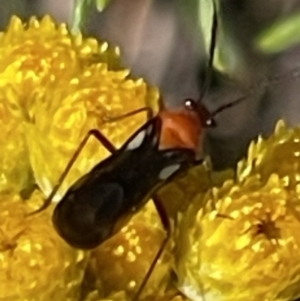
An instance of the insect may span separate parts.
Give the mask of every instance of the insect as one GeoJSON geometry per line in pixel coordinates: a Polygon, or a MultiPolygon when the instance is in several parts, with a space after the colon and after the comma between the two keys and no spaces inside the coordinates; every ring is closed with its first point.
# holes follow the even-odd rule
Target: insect
{"type": "MultiPolygon", "coordinates": [[[[202,163],[202,159],[197,159],[194,147],[196,141],[186,147],[160,148],[162,129],[164,119],[158,115],[150,119],[131,136],[120,149],[116,149],[98,130],[91,130],[82,141],[60,178],[57,184],[41,208],[36,213],[41,211],[48,207],[67,174],[71,168],[82,149],[91,137],[95,137],[101,143],[111,152],[111,156],[98,164],[88,173],[77,180],[69,189],[59,203],[55,207],[52,219],[54,227],[60,236],[71,246],[82,249],[91,249],[95,248],[118,232],[130,219],[152,196],[152,198],[167,234],[134,298],[137,300],[147,282],[171,235],[171,229],[168,217],[160,200],[155,194],[155,192],[178,176],[182,175],[193,166],[202,163]]],[[[194,105],[192,101],[186,100],[186,110],[192,110],[194,105]]],[[[178,140],[168,140],[168,146],[178,140]]],[[[179,140],[179,144],[184,144],[184,140],[179,140]]],[[[186,111],[183,116],[190,111],[186,111]]]]}
{"type": "MultiPolygon", "coordinates": [[[[73,184],[55,208],[53,216],[53,223],[58,233],[71,245],[77,248],[91,249],[96,247],[120,230],[126,223],[148,200],[152,194],[178,174],[186,170],[195,164],[194,152],[188,149],[177,149],[159,150],[159,142],[161,130],[161,119],[157,117],[151,119],[136,132],[127,141],[119,150],[115,150],[111,144],[110,149],[113,153],[109,158],[99,163],[87,174],[73,184]]],[[[91,131],[87,137],[93,136],[103,142],[105,138],[95,131],[91,131]]]]}
{"type": "Polygon", "coordinates": [[[166,236],[136,294],[134,300],[138,299],[169,239],[171,231],[169,219],[160,200],[155,194],[158,190],[176,177],[183,174],[192,167],[203,162],[202,158],[198,159],[196,153],[203,128],[215,126],[214,116],[223,110],[241,101],[240,99],[220,108],[213,113],[209,113],[205,107],[188,98],[185,102],[184,110],[172,111],[164,109],[156,116],[152,116],[150,108],[143,108],[116,118],[124,118],[143,111],[147,111],[150,119],[133,134],[120,149],[116,149],[105,136],[95,129],[88,132],[71,159],[43,206],[30,214],[36,214],[49,206],[52,200],[81,151],[91,137],[95,138],[110,151],[111,156],[96,165],[91,171],[80,178],[72,185],[55,208],[52,218],[54,227],[58,233],[67,243],[76,248],[85,249],[92,249],[98,246],[119,231],[144,205],[151,196],[166,231],[166,236]]]}
{"type": "MultiPolygon", "coordinates": [[[[153,262],[158,260],[169,239],[171,229],[168,217],[158,197],[152,195],[161,187],[196,164],[202,162],[195,159],[195,154],[193,150],[186,148],[159,149],[162,121],[158,116],[152,118],[134,133],[120,149],[116,150],[112,144],[97,130],[90,131],[80,145],[61,176],[57,184],[41,208],[32,214],[42,211],[48,206],[77,157],[88,140],[92,136],[99,140],[112,153],[110,157],[96,165],[90,172],[82,177],[73,184],[55,208],[52,218],[54,227],[58,233],[67,243],[76,248],[85,249],[92,249],[98,246],[119,231],[140,208],[152,197],[157,210],[167,234],[153,262]]],[[[152,264],[135,297],[136,301],[156,265],[152,264]]]]}

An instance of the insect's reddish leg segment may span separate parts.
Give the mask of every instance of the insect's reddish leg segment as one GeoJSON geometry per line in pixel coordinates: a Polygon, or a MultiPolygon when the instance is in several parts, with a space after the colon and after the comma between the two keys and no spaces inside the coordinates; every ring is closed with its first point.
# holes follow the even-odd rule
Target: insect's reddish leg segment
{"type": "Polygon", "coordinates": [[[57,183],[44,203],[40,208],[30,213],[29,214],[29,215],[33,215],[42,211],[46,209],[51,203],[53,198],[62,184],[74,163],[91,136],[95,137],[109,152],[113,153],[117,150],[114,146],[102,133],[95,129],[91,129],[86,135],[78,147],[70,160],[67,165],[64,171],[61,175],[57,183]]]}
{"type": "Polygon", "coordinates": [[[147,119],[149,119],[153,117],[153,112],[151,108],[149,107],[145,107],[138,109],[118,116],[112,117],[103,117],[104,122],[114,122],[125,118],[130,117],[137,114],[146,112],[147,116],[147,119]]]}
{"type": "Polygon", "coordinates": [[[161,201],[157,195],[153,195],[152,199],[161,220],[163,226],[166,232],[166,236],[163,241],[151,264],[151,265],[139,288],[137,292],[133,298],[132,301],[138,301],[140,296],[148,281],[155,267],[157,262],[161,256],[171,236],[171,227],[170,223],[169,218],[163,205],[161,201]]]}
{"type": "MultiPolygon", "coordinates": [[[[86,144],[90,136],[94,136],[112,155],[116,150],[115,146],[98,130],[97,129],[93,129],[91,130],[90,130],[82,142],[83,146],[80,148],[80,145],[77,149],[81,148],[80,149],[79,152],[77,155],[78,156],[80,152],[84,146],[83,142],[85,141],[85,145],[86,144]]],[[[77,151],[76,151],[74,155],[78,152],[77,151]]]]}

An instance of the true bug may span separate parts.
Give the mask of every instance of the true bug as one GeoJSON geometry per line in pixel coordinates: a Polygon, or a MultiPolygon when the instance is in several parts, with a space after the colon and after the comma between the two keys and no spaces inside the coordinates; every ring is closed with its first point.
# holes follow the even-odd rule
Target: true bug
{"type": "MultiPolygon", "coordinates": [[[[213,116],[234,103],[223,107],[211,114],[204,107],[189,99],[185,101],[184,110],[174,111],[162,110],[158,116],[150,116],[148,122],[137,130],[120,149],[116,150],[114,146],[97,130],[91,130],[82,141],[53,190],[42,207],[31,214],[43,211],[50,203],[76,159],[91,136],[95,137],[100,142],[111,152],[111,156],[98,164],[87,174],[83,176],[72,185],[55,208],[52,219],[55,229],[64,240],[75,248],[92,249],[98,246],[120,230],[133,215],[152,197],[167,234],[135,296],[135,300],[137,300],[153,270],[170,236],[170,228],[169,219],[159,199],[154,193],[161,187],[178,175],[183,173],[203,160],[196,158],[196,151],[203,127],[214,126],[213,116]]],[[[145,110],[151,115],[151,111],[145,107],[137,111],[126,114],[129,116],[145,110]]],[[[213,27],[213,35],[215,35],[216,27],[216,15],[213,27]]],[[[212,58],[208,64],[212,65],[212,58]]],[[[123,118],[127,116],[120,116],[117,118],[123,118]]]]}
{"type": "MultiPolygon", "coordinates": [[[[155,191],[177,174],[189,168],[195,164],[194,152],[187,149],[179,149],[159,150],[159,141],[161,130],[161,119],[155,116],[139,129],[119,150],[115,150],[111,144],[109,148],[112,152],[111,156],[97,165],[86,175],[81,178],[72,185],[56,208],[53,215],[53,222],[59,234],[70,244],[75,247],[88,249],[95,248],[119,230],[133,214],[140,209],[155,191]]],[[[93,135],[103,143],[104,137],[95,131],[90,131],[85,140],[93,135]]],[[[109,144],[108,140],[104,143],[109,144]]]]}
{"type": "Polygon", "coordinates": [[[129,138],[125,144],[118,150],[97,130],[91,130],[86,136],[80,145],[61,176],[57,184],[41,208],[33,213],[44,210],[50,203],[71,167],[84,146],[90,137],[94,136],[112,153],[110,157],[96,165],[90,172],[82,177],[73,184],[55,208],[52,219],[55,228],[59,235],[69,244],[76,248],[89,249],[97,247],[121,229],[126,223],[148,200],[151,195],[167,234],[154,260],[135,297],[137,300],[155,266],[155,262],[158,260],[166,245],[170,236],[170,228],[169,219],[159,199],[153,193],[176,176],[184,172],[199,162],[195,158],[195,154],[193,150],[186,148],[176,148],[164,150],[159,149],[162,121],[158,116],[152,118],[129,138]]]}

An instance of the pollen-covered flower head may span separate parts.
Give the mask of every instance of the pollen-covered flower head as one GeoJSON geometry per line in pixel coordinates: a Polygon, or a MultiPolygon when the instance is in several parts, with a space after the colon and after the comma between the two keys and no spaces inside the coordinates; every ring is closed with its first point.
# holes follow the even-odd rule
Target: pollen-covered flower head
{"type": "Polygon", "coordinates": [[[253,141],[249,147],[247,159],[241,161],[238,165],[237,176],[240,182],[244,180],[251,175],[258,174],[262,181],[266,181],[273,172],[285,180],[285,186],[295,189],[300,182],[300,128],[291,129],[287,127],[283,121],[279,121],[276,127],[273,135],[266,139],[259,138],[257,141],[253,141]]]}
{"type": "Polygon", "coordinates": [[[183,293],[193,300],[218,301],[227,301],[284,300],[288,301],[300,296],[300,281],[298,276],[300,272],[300,238],[298,234],[300,226],[300,201],[293,191],[286,190],[278,176],[272,175],[264,186],[254,177],[249,179],[242,185],[235,185],[232,180],[225,182],[223,187],[209,192],[204,196],[199,195],[182,217],[177,244],[177,273],[179,280],[179,287],[183,293]],[[207,203],[207,205],[198,211],[197,203],[207,203]],[[216,210],[212,210],[212,201],[216,202],[216,210]]]}
{"type": "MultiPolygon", "coordinates": [[[[0,124],[2,134],[0,170],[1,174],[0,189],[12,188],[9,183],[13,183],[18,190],[25,189],[32,177],[46,194],[49,193],[80,143],[89,130],[94,128],[100,130],[118,147],[122,144],[133,131],[145,121],[146,115],[141,113],[131,118],[125,118],[117,122],[109,122],[109,118],[118,116],[146,106],[150,107],[155,111],[157,107],[158,94],[156,89],[148,87],[142,79],[131,79],[129,71],[121,68],[118,49],[110,47],[106,42],[98,42],[94,39],[84,39],[80,34],[72,35],[64,24],[56,26],[49,16],[39,21],[35,18],[31,19],[28,24],[24,24],[14,16],[7,30],[0,37],[0,113],[3,117],[0,124]]],[[[63,186],[63,192],[77,178],[92,167],[99,160],[109,154],[100,143],[94,139],[90,139],[71,171],[63,186]]]]}
{"type": "Polygon", "coordinates": [[[78,300],[81,293],[81,287],[84,275],[84,270],[87,264],[88,258],[88,253],[80,250],[76,250],[67,245],[58,235],[53,228],[50,217],[53,207],[49,208],[38,215],[28,217],[28,213],[34,209],[31,207],[41,203],[43,199],[43,194],[37,190],[25,204],[18,195],[0,193],[0,268],[1,272],[0,291],[0,299],[21,301],[28,300],[42,301],[53,300],[64,300],[69,301],[78,300]]]}
{"type": "MultiPolygon", "coordinates": [[[[48,17],[38,20],[32,17],[26,25],[14,16],[6,31],[0,34],[0,128],[1,132],[0,185],[0,203],[1,207],[0,238],[1,267],[4,272],[2,297],[17,300],[78,300],[81,290],[89,253],[73,249],[55,233],[51,220],[52,207],[36,215],[28,216],[29,212],[41,206],[45,197],[56,183],[82,140],[91,129],[99,130],[118,148],[146,119],[146,114],[141,113],[130,117],[114,120],[113,118],[147,106],[155,113],[158,108],[158,90],[150,87],[141,79],[132,78],[129,71],[121,67],[118,49],[110,47],[106,42],[98,42],[94,39],[83,38],[80,34],[72,35],[64,24],[58,26],[48,17]],[[18,193],[22,191],[26,191],[26,201],[18,193]],[[34,190],[36,183],[40,190],[34,190]]],[[[87,172],[93,166],[107,156],[108,152],[100,142],[91,137],[63,184],[60,195],[70,186],[75,179],[87,172]]]]}
{"type": "MultiPolygon", "coordinates": [[[[299,167],[299,149],[300,133],[299,128],[289,129],[280,121],[276,128],[275,133],[265,140],[261,139],[251,145],[248,152],[248,157],[240,162],[235,179],[228,180],[219,188],[212,188],[205,193],[200,191],[194,195],[187,210],[182,215],[176,242],[177,248],[176,255],[177,261],[176,270],[181,291],[193,300],[217,301],[262,300],[274,301],[293,300],[300,296],[300,283],[299,279],[300,269],[300,245],[299,232],[300,224],[299,167]]],[[[196,185],[195,176],[190,182],[191,186],[196,185]]]]}

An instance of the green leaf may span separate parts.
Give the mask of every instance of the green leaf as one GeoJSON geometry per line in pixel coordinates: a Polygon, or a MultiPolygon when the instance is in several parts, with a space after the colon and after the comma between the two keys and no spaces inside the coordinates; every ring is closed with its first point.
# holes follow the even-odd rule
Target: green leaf
{"type": "Polygon", "coordinates": [[[213,1],[211,0],[201,0],[199,1],[198,10],[198,20],[203,36],[205,47],[205,49],[207,53],[208,54],[211,41],[211,30],[212,26],[213,10],[213,1]]]}
{"type": "Polygon", "coordinates": [[[85,24],[86,19],[90,10],[96,7],[96,9],[100,12],[109,4],[110,0],[75,0],[75,3],[73,11],[72,30],[75,33],[79,32],[84,24],[85,24]]]}
{"type": "MultiPolygon", "coordinates": [[[[213,19],[214,9],[213,0],[199,0],[198,15],[199,25],[201,29],[204,41],[206,53],[209,55],[209,50],[211,42],[211,34],[213,19]]],[[[220,15],[218,15],[218,27],[217,32],[218,30],[216,45],[214,60],[213,64],[215,68],[221,71],[226,70],[227,66],[226,57],[227,47],[224,47],[224,43],[221,44],[224,38],[224,33],[221,20],[220,15]],[[222,47],[219,46],[222,45],[222,47]]],[[[215,0],[217,7],[219,3],[215,0]]]]}
{"type": "Polygon", "coordinates": [[[109,4],[110,0],[96,0],[96,5],[99,12],[100,12],[109,4]]]}
{"type": "Polygon", "coordinates": [[[300,13],[298,13],[288,17],[280,20],[271,25],[260,34],[255,41],[255,45],[262,51],[265,53],[275,53],[280,52],[289,48],[299,43],[300,41],[300,13]]]}

